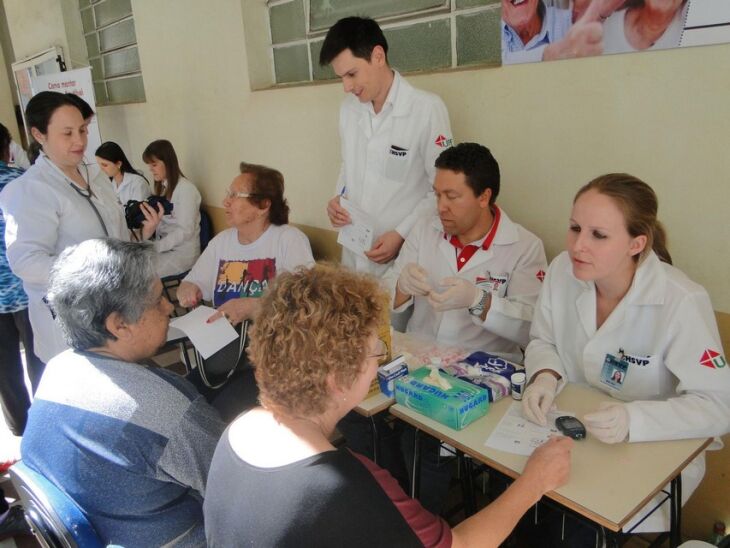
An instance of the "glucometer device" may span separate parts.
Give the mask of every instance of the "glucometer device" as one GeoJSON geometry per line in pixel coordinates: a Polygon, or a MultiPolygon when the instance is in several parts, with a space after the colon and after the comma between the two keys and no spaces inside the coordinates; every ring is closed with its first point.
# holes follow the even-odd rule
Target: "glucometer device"
{"type": "Polygon", "coordinates": [[[584,439],[586,436],[586,430],[583,424],[577,418],[570,416],[561,416],[555,419],[556,427],[565,435],[573,439],[578,440],[584,439]]]}

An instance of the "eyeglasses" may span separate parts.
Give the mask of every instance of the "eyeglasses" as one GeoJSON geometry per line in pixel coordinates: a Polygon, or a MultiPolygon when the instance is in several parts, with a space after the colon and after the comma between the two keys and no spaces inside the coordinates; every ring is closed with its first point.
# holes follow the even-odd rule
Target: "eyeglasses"
{"type": "Polygon", "coordinates": [[[229,189],[226,191],[225,196],[226,199],[239,198],[255,198],[261,195],[256,193],[242,192],[236,192],[229,189]]]}
{"type": "Polygon", "coordinates": [[[388,348],[386,343],[382,339],[378,338],[376,346],[373,354],[368,355],[368,358],[376,358],[380,360],[388,356],[388,348]]]}

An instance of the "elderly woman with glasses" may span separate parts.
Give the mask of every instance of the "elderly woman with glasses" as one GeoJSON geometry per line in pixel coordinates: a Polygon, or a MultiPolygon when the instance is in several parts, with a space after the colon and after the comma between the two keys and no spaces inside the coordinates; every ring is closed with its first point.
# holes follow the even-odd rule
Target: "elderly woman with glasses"
{"type": "Polygon", "coordinates": [[[493,503],[451,530],[444,520],[424,510],[419,503],[406,495],[392,476],[368,459],[345,448],[336,449],[329,441],[338,421],[365,398],[385,348],[376,333],[388,301],[376,279],[335,266],[322,264],[280,275],[263,298],[262,309],[253,328],[249,353],[259,386],[261,405],[241,415],[229,426],[218,444],[209,473],[203,512],[208,546],[364,546],[496,546],[503,541],[523,514],[545,493],[567,481],[572,440],[555,438],[536,450],[526,465],[523,474],[493,503]]]}
{"type": "Polygon", "coordinates": [[[289,271],[301,265],[310,266],[314,261],[308,239],[299,229],[288,225],[289,206],[284,196],[284,179],[279,171],[260,165],[241,163],[241,174],[234,178],[223,202],[226,218],[231,227],[214,237],[178,288],[177,297],[183,307],[194,307],[203,300],[212,302],[217,311],[208,321],[224,316],[234,325],[253,318],[259,307],[259,298],[278,272],[289,271]]]}

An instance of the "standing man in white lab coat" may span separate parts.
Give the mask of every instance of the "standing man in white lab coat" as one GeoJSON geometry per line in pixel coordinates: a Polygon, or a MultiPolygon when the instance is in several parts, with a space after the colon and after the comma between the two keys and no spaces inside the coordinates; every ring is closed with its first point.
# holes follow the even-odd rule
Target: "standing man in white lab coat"
{"type": "Polygon", "coordinates": [[[342,82],[347,96],[341,106],[339,127],[341,143],[342,164],[335,195],[328,203],[327,212],[333,226],[339,228],[352,222],[350,216],[339,200],[344,197],[373,217],[376,224],[372,248],[362,256],[343,248],[342,263],[356,270],[382,276],[420,216],[433,212],[432,184],[435,173],[434,162],[437,156],[453,143],[446,106],[438,96],[414,88],[388,65],[388,45],[381,29],[374,20],[355,17],[340,19],[329,31],[320,52],[320,65],[330,64],[342,82]]]}

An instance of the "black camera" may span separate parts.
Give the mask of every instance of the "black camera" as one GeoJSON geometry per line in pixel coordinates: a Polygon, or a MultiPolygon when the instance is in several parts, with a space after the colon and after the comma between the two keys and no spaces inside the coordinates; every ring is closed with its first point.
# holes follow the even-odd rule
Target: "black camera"
{"type": "MultiPolygon", "coordinates": [[[[136,200],[129,200],[124,207],[126,223],[129,229],[137,229],[141,228],[145,219],[143,211],[141,209],[141,202],[136,200]]],[[[164,210],[164,214],[168,215],[172,213],[174,204],[171,203],[166,197],[153,195],[145,201],[153,210],[158,211],[158,204],[162,205],[164,210]]]]}

